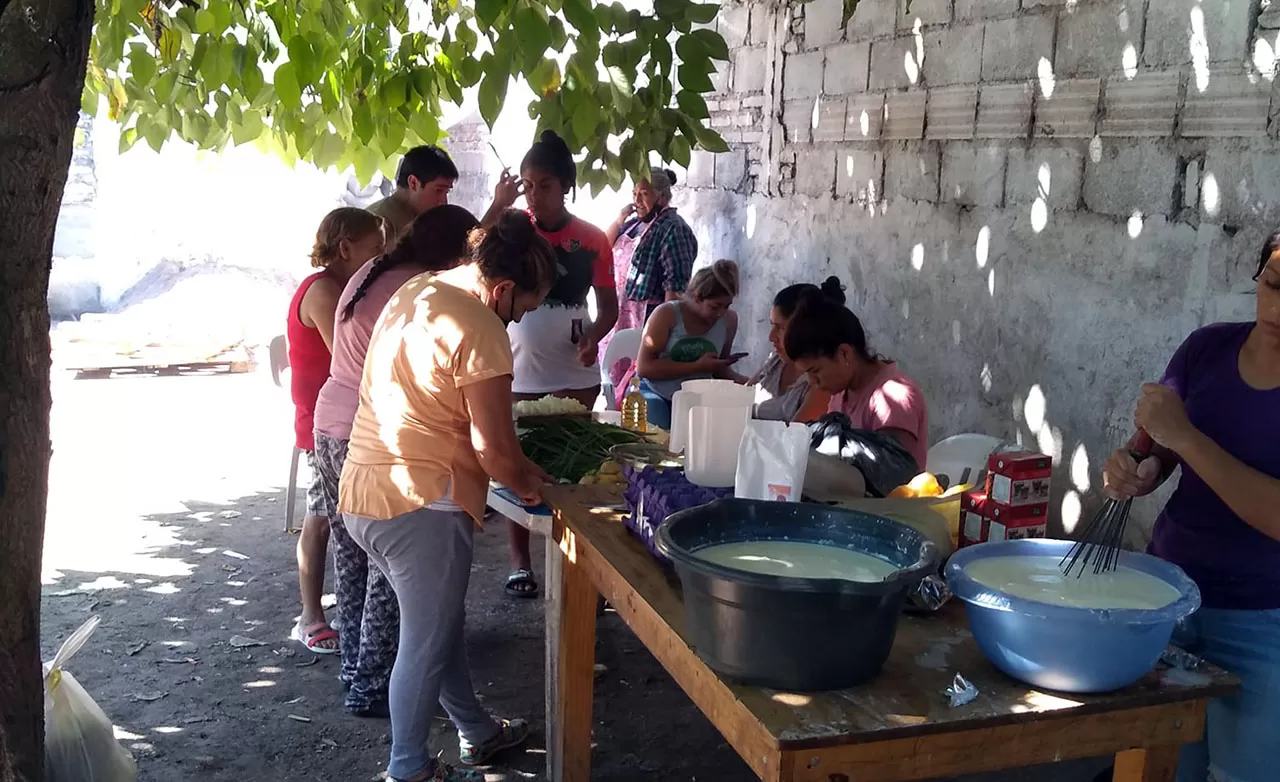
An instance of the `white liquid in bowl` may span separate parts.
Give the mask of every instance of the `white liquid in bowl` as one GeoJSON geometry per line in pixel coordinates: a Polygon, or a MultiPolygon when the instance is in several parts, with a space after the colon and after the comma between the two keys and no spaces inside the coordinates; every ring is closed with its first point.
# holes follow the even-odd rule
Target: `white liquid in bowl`
{"type": "Polygon", "coordinates": [[[695,551],[695,556],[711,563],[748,572],[783,577],[821,579],[836,579],[861,582],[879,582],[900,569],[886,560],[871,555],[839,547],[811,543],[787,541],[746,541],[712,546],[695,551]]]}
{"type": "Polygon", "coordinates": [[[1075,568],[1070,575],[1063,575],[1058,556],[1003,556],[977,560],[963,568],[966,574],[985,587],[1016,597],[1066,607],[1093,609],[1158,609],[1175,602],[1181,596],[1178,590],[1158,577],[1130,568],[1122,567],[1110,572],[1094,574],[1089,567],[1080,576],[1075,568]]]}

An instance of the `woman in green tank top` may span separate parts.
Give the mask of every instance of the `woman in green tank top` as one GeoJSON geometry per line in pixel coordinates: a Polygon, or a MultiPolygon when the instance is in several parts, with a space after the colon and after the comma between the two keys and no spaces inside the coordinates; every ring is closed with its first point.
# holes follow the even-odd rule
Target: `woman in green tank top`
{"type": "Polygon", "coordinates": [[[732,350],[739,320],[731,306],[739,291],[739,269],[733,261],[721,260],[695,274],[682,298],[657,307],[647,321],[637,363],[637,373],[642,379],[642,390],[648,402],[649,423],[664,429],[670,429],[671,398],[686,380],[718,378],[746,382],[732,367],[742,356],[735,357],[732,350]]]}

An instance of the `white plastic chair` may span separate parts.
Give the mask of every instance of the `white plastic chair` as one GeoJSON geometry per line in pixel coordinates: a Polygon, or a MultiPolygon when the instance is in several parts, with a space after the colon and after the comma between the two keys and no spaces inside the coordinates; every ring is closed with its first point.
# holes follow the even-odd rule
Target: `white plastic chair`
{"type": "Polygon", "coordinates": [[[930,448],[927,455],[926,471],[935,475],[944,486],[949,487],[967,483],[974,484],[985,474],[989,456],[1003,444],[999,438],[981,434],[967,433],[946,438],[930,448]]]}
{"type": "MultiPolygon", "coordinates": [[[[625,357],[637,360],[642,341],[643,330],[636,328],[618,330],[610,339],[603,358],[600,363],[602,388],[606,390],[606,402],[611,402],[612,395],[607,392],[612,385],[609,373],[612,366],[625,357]]],[[[607,404],[607,409],[612,409],[615,405],[607,404]]]]}

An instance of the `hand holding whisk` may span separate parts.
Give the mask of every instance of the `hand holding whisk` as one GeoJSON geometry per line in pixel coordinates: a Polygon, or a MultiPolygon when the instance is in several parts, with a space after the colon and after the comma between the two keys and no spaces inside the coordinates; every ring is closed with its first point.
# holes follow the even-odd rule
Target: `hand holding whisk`
{"type": "MultiPolygon", "coordinates": [[[[1077,578],[1089,569],[1098,574],[1116,569],[1127,523],[1132,499],[1109,499],[1085,527],[1081,537],[1060,562],[1064,575],[1070,575],[1073,569],[1077,569],[1077,578]]],[[[1149,456],[1153,446],[1152,437],[1140,429],[1130,452],[1134,460],[1139,464],[1149,456]]]]}

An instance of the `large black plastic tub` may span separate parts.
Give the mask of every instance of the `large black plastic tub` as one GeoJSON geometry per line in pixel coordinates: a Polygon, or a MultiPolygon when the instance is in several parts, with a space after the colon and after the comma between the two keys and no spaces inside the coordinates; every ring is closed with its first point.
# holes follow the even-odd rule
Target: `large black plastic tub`
{"type": "Polygon", "coordinates": [[[728,499],[673,514],[658,529],[658,547],[674,564],[682,584],[686,616],[686,637],[702,659],[721,675],[740,683],[791,691],[812,692],[856,686],[878,675],[891,649],[903,603],[920,581],[938,568],[939,553],[935,545],[911,527],[891,519],[857,511],[810,504],[728,499]],[[781,540],[839,546],[879,556],[902,568],[881,583],[768,576],[715,565],[697,557],[696,551],[713,545],[753,540],[781,540]]]}

